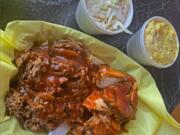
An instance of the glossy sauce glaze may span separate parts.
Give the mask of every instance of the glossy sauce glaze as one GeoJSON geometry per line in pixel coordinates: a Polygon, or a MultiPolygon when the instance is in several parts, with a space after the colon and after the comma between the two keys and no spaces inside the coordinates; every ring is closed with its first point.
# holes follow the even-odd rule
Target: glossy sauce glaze
{"type": "Polygon", "coordinates": [[[59,41],[45,42],[39,45],[36,45],[32,48],[21,54],[16,58],[15,62],[19,70],[17,77],[11,83],[11,90],[6,100],[6,105],[10,114],[16,117],[24,128],[28,128],[34,131],[49,131],[53,130],[66,120],[70,128],[70,133],[74,135],[82,135],[92,133],[95,135],[106,135],[119,133],[121,130],[121,126],[130,120],[135,118],[135,115],[137,103],[137,87],[135,79],[131,76],[125,73],[111,69],[107,64],[98,64],[93,60],[92,60],[88,51],[80,42],[72,40],[57,40],[59,41]],[[107,80],[109,81],[108,85],[106,84],[107,80]]]}

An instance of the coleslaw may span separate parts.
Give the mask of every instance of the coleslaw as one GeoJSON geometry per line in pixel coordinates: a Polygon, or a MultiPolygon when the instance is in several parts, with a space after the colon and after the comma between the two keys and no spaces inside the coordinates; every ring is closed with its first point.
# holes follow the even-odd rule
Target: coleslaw
{"type": "Polygon", "coordinates": [[[104,29],[111,31],[116,31],[120,29],[124,29],[122,30],[129,34],[132,34],[132,32],[124,27],[124,23],[127,17],[129,8],[129,0],[92,0],[86,0],[86,5],[90,15],[94,21],[95,21],[98,26],[104,29]]]}

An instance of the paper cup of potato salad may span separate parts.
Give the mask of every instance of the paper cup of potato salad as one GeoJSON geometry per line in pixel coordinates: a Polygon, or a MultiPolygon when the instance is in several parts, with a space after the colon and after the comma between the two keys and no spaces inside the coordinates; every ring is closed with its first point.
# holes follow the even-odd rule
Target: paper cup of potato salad
{"type": "Polygon", "coordinates": [[[159,68],[165,68],[169,67],[174,64],[178,56],[179,50],[179,43],[177,34],[174,28],[170,22],[166,19],[162,17],[156,16],[155,16],[146,21],[140,30],[128,41],[127,46],[127,51],[128,55],[141,64],[153,66],[159,68]]]}

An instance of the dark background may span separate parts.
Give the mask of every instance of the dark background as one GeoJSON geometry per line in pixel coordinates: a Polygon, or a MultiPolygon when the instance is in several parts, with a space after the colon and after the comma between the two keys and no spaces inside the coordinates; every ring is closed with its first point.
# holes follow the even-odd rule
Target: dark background
{"type": "MultiPolygon", "coordinates": [[[[71,27],[75,29],[80,30],[76,22],[75,18],[75,14],[76,10],[79,0],[0,0],[0,29],[4,29],[7,23],[13,20],[17,20],[21,19],[26,20],[42,20],[64,25],[71,27]]],[[[132,23],[129,29],[135,32],[138,30],[147,19],[153,16],[162,16],[166,18],[174,25],[177,32],[180,38],[180,0],[133,0],[135,13],[132,23]]],[[[170,113],[174,107],[180,102],[180,55],[175,64],[169,68],[165,69],[158,69],[151,67],[144,67],[149,70],[154,78],[165,102],[167,108],[170,113]]],[[[105,36],[107,35],[95,36],[95,37],[105,42],[109,43],[109,44],[118,48],[122,51],[126,53],[126,44],[128,40],[131,36],[124,33],[113,36],[105,36]]]]}

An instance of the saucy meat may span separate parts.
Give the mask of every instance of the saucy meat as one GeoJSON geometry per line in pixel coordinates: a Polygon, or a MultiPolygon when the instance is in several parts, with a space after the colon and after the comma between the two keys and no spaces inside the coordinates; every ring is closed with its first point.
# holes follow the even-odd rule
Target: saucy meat
{"type": "Polygon", "coordinates": [[[15,59],[15,63],[19,70],[19,72],[15,78],[11,82],[11,88],[6,100],[6,104],[8,113],[15,116],[23,127],[37,132],[44,131],[52,131],[65,121],[67,122],[70,128],[70,133],[74,135],[114,135],[121,132],[121,126],[128,122],[129,120],[134,119],[137,105],[137,87],[136,80],[131,76],[120,71],[111,69],[109,66],[101,62],[93,61],[90,54],[83,44],[74,40],[59,40],[55,41],[47,41],[40,44],[36,44],[31,48],[22,53],[15,59]]]}

